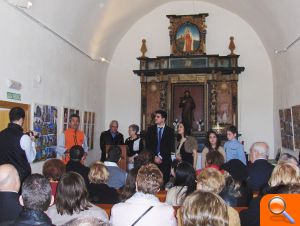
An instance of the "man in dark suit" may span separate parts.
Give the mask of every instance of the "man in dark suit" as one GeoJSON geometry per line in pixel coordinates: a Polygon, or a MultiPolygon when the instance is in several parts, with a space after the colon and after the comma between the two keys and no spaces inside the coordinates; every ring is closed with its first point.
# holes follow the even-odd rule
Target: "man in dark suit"
{"type": "Polygon", "coordinates": [[[87,187],[89,185],[89,181],[88,176],[90,169],[83,164],[83,163],[85,159],[85,152],[82,146],[76,145],[70,149],[70,161],[67,163],[66,168],[66,172],[70,172],[71,171],[79,173],[84,179],[87,187]]]}
{"type": "Polygon", "coordinates": [[[175,149],[174,134],[174,130],[165,124],[167,117],[167,113],[162,110],[157,110],[155,113],[155,125],[148,128],[146,135],[146,150],[150,151],[155,157],[154,162],[156,163],[163,174],[164,182],[165,184],[169,181],[171,165],[171,154],[175,149]]]}
{"type": "Polygon", "coordinates": [[[4,221],[5,222],[8,223],[13,220],[17,218],[19,214],[22,210],[22,208],[19,202],[19,194],[18,194],[20,187],[20,180],[18,172],[14,166],[10,164],[2,164],[4,165],[0,165],[0,225],[5,225],[4,221]]]}
{"type": "Polygon", "coordinates": [[[256,142],[251,146],[250,151],[250,160],[252,163],[248,168],[248,184],[250,188],[254,191],[260,191],[265,187],[268,185],[268,180],[270,179],[274,166],[268,162],[269,148],[268,144],[264,142],[256,142]]]}
{"type": "Polygon", "coordinates": [[[101,133],[100,138],[100,147],[102,152],[101,156],[101,160],[102,162],[106,161],[106,145],[120,145],[124,144],[124,138],[122,134],[118,132],[118,125],[119,127],[118,121],[114,120],[112,120],[110,124],[110,129],[101,133]]]}

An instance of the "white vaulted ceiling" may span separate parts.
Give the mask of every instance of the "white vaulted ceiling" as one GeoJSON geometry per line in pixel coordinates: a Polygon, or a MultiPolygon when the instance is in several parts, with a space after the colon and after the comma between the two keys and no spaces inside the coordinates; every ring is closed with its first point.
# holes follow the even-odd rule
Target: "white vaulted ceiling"
{"type": "MultiPolygon", "coordinates": [[[[33,4],[32,8],[26,11],[26,12],[39,20],[92,57],[95,58],[103,56],[109,59],[114,51],[117,44],[130,27],[140,18],[155,8],[165,3],[170,2],[169,0],[63,0],[31,0],[33,4]]],[[[283,48],[300,34],[300,19],[299,15],[300,7],[300,1],[296,0],[290,0],[286,1],[278,0],[206,0],[206,2],[212,3],[228,10],[238,15],[250,24],[258,34],[265,46],[271,59],[274,54],[274,49],[279,49],[283,48]]],[[[193,12],[193,1],[187,1],[187,5],[191,7],[191,13],[201,13],[199,12],[193,12]]]]}

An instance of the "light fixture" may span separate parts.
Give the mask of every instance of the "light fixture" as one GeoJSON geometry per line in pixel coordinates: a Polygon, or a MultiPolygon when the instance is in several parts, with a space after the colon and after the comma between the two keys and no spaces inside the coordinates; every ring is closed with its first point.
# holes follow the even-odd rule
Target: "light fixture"
{"type": "Polygon", "coordinates": [[[24,0],[7,0],[8,3],[11,4],[16,7],[22,9],[30,9],[33,5],[34,4],[30,1],[24,0]]]}
{"type": "Polygon", "coordinates": [[[289,48],[290,48],[296,43],[300,40],[300,36],[298,36],[294,41],[289,44],[286,48],[278,50],[279,49],[276,49],[274,50],[275,54],[282,54],[287,52],[289,48]]]}

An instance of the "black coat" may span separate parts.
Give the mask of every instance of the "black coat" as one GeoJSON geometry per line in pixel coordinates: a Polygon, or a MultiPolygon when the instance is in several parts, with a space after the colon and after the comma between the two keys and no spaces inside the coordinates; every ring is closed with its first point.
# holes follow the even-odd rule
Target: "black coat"
{"type": "Polygon", "coordinates": [[[88,175],[90,170],[90,169],[79,162],[73,161],[71,160],[67,163],[66,168],[66,172],[68,172],[72,171],[77,173],[81,175],[85,181],[87,187],[89,183],[88,175]]]}
{"type": "Polygon", "coordinates": [[[52,222],[50,218],[48,217],[46,213],[38,211],[28,209],[24,209],[20,214],[19,216],[12,225],[17,226],[31,226],[35,225],[46,226],[55,226],[52,222]]]}
{"type": "Polygon", "coordinates": [[[97,204],[114,204],[119,202],[119,197],[118,193],[115,188],[111,188],[106,184],[98,184],[90,183],[88,187],[89,195],[89,199],[92,203],[97,204]]]}
{"type": "Polygon", "coordinates": [[[265,187],[268,185],[268,180],[270,179],[274,166],[264,159],[257,159],[253,164],[249,165],[247,169],[248,171],[248,180],[247,182],[249,187],[254,191],[260,191],[265,187]]]}
{"type": "Polygon", "coordinates": [[[103,132],[102,132],[100,136],[100,147],[102,152],[101,156],[101,160],[103,163],[106,159],[106,151],[105,146],[108,145],[120,145],[124,144],[124,138],[122,134],[118,132],[115,137],[114,139],[112,136],[110,130],[108,130],[103,132]]]}
{"type": "Polygon", "coordinates": [[[19,202],[19,194],[15,192],[0,192],[0,226],[2,222],[14,220],[16,219],[22,210],[22,208],[19,202]]]}
{"type": "Polygon", "coordinates": [[[31,168],[29,163],[28,162],[25,151],[21,148],[20,141],[21,137],[24,135],[22,127],[14,123],[9,123],[8,128],[7,128],[0,132],[0,165],[3,164],[12,164],[17,170],[20,176],[21,183],[22,182],[23,182],[25,178],[31,174],[31,168]]]}
{"type": "MultiPolygon", "coordinates": [[[[168,182],[170,174],[171,166],[171,152],[175,152],[175,142],[174,131],[171,127],[165,126],[162,136],[160,146],[160,154],[162,158],[162,163],[158,165],[164,176],[164,183],[168,182]]],[[[151,152],[154,156],[158,156],[157,155],[156,151],[158,138],[157,129],[157,125],[152,125],[154,126],[149,127],[146,134],[146,150],[151,152]]]]}

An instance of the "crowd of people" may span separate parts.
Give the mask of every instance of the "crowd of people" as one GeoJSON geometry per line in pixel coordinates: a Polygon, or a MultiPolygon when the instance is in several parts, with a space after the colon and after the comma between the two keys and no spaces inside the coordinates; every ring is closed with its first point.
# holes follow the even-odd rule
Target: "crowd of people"
{"type": "Polygon", "coordinates": [[[65,158],[47,160],[43,166],[42,174],[32,174],[29,163],[35,151],[33,145],[34,136],[24,135],[22,129],[25,113],[18,108],[11,110],[9,127],[0,133],[0,225],[107,225],[118,226],[135,225],[190,226],[194,225],[213,226],[253,226],[260,225],[260,200],[267,194],[300,193],[300,173],[297,159],[289,154],[283,154],[276,165],[269,164],[269,145],[264,142],[256,142],[251,146],[248,162],[242,144],[237,140],[238,132],[234,126],[230,126],[227,130],[228,141],[222,146],[218,134],[212,130],[208,132],[204,149],[199,154],[197,142],[185,128],[184,123],[179,123],[177,145],[174,141],[174,130],[166,125],[167,113],[161,110],[156,111],[155,124],[148,129],[144,138],[139,135],[139,127],[134,124],[129,126],[129,137],[124,141],[124,137],[118,130],[118,122],[114,119],[110,124],[110,129],[101,134],[100,141],[102,151],[101,159],[95,161],[89,166],[84,165],[87,153],[84,134],[77,131],[80,117],[71,115],[70,122],[74,126],[61,138],[65,140],[64,147],[58,147],[65,158]],[[119,144],[125,144],[129,147],[127,153],[128,162],[127,171],[118,167],[123,155],[119,144]],[[98,204],[113,204],[110,216],[98,204]],[[161,202],[157,194],[163,190],[166,190],[166,202],[161,202]],[[201,169],[197,168],[198,155],[201,155],[201,169]],[[236,207],[245,207],[245,211],[237,212],[236,207]],[[170,156],[174,151],[174,158],[170,156]]]}

